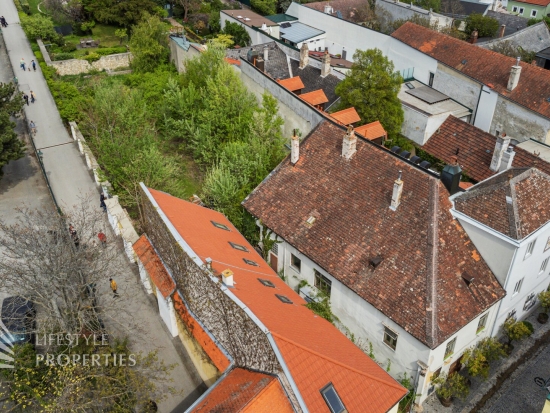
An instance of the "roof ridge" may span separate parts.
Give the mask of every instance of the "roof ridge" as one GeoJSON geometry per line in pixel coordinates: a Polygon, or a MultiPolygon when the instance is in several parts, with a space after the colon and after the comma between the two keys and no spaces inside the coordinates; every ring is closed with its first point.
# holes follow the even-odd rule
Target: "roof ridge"
{"type": "MultiPolygon", "coordinates": [[[[271,335],[276,337],[308,352],[331,362],[363,376],[388,385],[397,389],[401,389],[403,387],[400,385],[392,382],[388,382],[383,380],[382,379],[356,369],[327,356],[317,352],[309,348],[297,343],[292,340],[272,331],[271,330],[271,335]]],[[[376,362],[372,361],[378,366],[376,362]]],[[[393,382],[396,380],[392,378],[393,382]]],[[[365,353],[364,355],[368,357],[365,353]]]]}
{"type": "Polygon", "coordinates": [[[438,234],[439,208],[439,185],[435,180],[431,180],[429,188],[429,213],[431,228],[428,232],[428,244],[429,250],[428,255],[426,287],[427,297],[426,318],[426,334],[429,345],[432,349],[437,341],[437,297],[438,253],[439,238],[438,234]]]}

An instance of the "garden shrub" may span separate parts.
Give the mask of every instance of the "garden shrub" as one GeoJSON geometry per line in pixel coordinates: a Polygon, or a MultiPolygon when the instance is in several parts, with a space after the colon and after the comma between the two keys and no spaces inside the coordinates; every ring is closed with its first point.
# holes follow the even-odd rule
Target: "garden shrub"
{"type": "Polygon", "coordinates": [[[52,60],[55,61],[67,60],[74,59],[74,57],[72,53],[67,53],[61,52],[63,53],[56,53],[51,55],[52,60]]]}
{"type": "Polygon", "coordinates": [[[61,47],[62,52],[66,53],[70,53],[76,51],[77,49],[76,44],[69,42],[68,41],[65,45],[61,47]]]}
{"type": "Polygon", "coordinates": [[[85,56],[81,59],[87,60],[90,63],[94,62],[100,59],[101,56],[98,53],[92,52],[85,56]]]}

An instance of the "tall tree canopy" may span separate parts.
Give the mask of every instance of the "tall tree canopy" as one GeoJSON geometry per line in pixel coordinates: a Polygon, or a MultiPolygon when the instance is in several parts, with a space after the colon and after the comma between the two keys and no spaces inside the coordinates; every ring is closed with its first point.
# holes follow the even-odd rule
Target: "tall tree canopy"
{"type": "Polygon", "coordinates": [[[151,72],[160,64],[167,62],[169,52],[167,38],[167,25],[157,17],[144,13],[142,21],[133,28],[133,34],[130,40],[130,49],[133,54],[133,58],[131,62],[131,68],[137,72],[151,72]]]}
{"type": "Polygon", "coordinates": [[[341,98],[339,108],[343,109],[351,107],[355,107],[363,123],[379,120],[388,133],[389,137],[396,137],[400,132],[404,117],[400,101],[397,96],[403,80],[401,76],[395,72],[393,63],[383,55],[379,49],[370,49],[365,51],[357,50],[354,56],[354,63],[348,76],[336,86],[336,94],[341,98]]]}
{"type": "Polygon", "coordinates": [[[14,131],[15,124],[10,119],[10,115],[19,111],[23,107],[23,102],[19,94],[15,94],[15,86],[12,84],[0,84],[0,177],[2,174],[2,167],[11,160],[19,159],[23,156],[24,146],[14,131]]]}

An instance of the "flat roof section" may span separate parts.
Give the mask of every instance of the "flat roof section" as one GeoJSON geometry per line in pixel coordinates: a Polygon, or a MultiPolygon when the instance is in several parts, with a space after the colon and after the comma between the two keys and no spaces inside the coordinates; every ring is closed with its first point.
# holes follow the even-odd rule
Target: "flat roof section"
{"type": "Polygon", "coordinates": [[[451,112],[455,116],[459,118],[470,115],[470,109],[453,100],[449,97],[418,81],[414,80],[406,82],[401,85],[401,89],[398,96],[402,103],[410,107],[415,108],[423,112],[428,116],[436,115],[447,112],[451,112]],[[409,88],[412,86],[414,89],[409,88]]]}
{"type": "Polygon", "coordinates": [[[317,29],[299,22],[294,22],[292,23],[285,23],[281,24],[280,29],[280,37],[294,43],[299,43],[325,33],[324,31],[317,29]]]}
{"type": "Polygon", "coordinates": [[[237,20],[250,27],[261,27],[265,23],[267,27],[274,26],[278,26],[278,25],[266,17],[260,15],[250,10],[243,9],[239,10],[222,10],[221,12],[237,20]]]}

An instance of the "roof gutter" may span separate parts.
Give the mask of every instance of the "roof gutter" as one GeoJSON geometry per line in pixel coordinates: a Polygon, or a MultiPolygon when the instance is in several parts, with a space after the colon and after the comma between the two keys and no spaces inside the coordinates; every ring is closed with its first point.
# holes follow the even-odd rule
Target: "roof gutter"
{"type": "Polygon", "coordinates": [[[193,261],[197,265],[203,269],[213,282],[220,285],[222,291],[240,307],[260,329],[266,336],[271,345],[279,363],[285,374],[303,412],[304,413],[310,413],[285,362],[270,332],[267,328],[247,306],[238,298],[207,269],[205,264],[186,242],[176,229],[162,210],[146,186],[140,181],[140,186],[150,201],[176,241],[193,261]]]}

